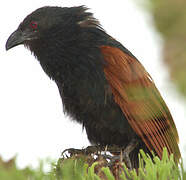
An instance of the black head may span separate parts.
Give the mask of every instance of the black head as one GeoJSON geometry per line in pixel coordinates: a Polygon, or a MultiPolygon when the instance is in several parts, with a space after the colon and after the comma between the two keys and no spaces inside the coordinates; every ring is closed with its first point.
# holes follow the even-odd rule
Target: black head
{"type": "Polygon", "coordinates": [[[7,41],[6,46],[6,50],[8,50],[20,44],[23,44],[28,45],[39,39],[49,38],[49,36],[51,36],[59,32],[65,37],[69,36],[73,34],[78,34],[76,33],[72,33],[73,31],[77,32],[77,28],[90,27],[94,26],[100,28],[98,21],[92,17],[92,13],[86,12],[87,8],[83,6],[73,7],[69,8],[65,7],[64,8],[60,7],[51,7],[47,6],[49,7],[44,7],[40,8],[33,12],[25,18],[16,31],[11,34],[7,41]]]}

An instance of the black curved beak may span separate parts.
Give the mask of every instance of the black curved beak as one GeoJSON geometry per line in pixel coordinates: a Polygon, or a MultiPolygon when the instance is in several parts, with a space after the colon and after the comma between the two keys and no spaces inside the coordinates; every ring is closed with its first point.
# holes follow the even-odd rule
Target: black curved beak
{"type": "Polygon", "coordinates": [[[25,42],[25,37],[21,31],[22,30],[18,29],[12,33],[9,37],[6,43],[6,50],[8,50],[18,45],[23,44],[24,40],[25,42]]]}

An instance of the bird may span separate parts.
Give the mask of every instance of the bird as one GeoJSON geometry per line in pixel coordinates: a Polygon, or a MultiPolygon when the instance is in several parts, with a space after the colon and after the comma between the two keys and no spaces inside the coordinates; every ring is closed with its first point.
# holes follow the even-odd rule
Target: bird
{"type": "Polygon", "coordinates": [[[64,112],[73,120],[81,123],[87,134],[88,139],[92,145],[109,146],[116,146],[124,148],[124,153],[127,161],[128,159],[132,168],[139,168],[138,155],[140,149],[147,153],[152,157],[152,150],[161,160],[164,147],[167,148],[168,154],[174,154],[175,162],[178,162],[181,156],[178,144],[179,140],[178,133],[172,116],[167,106],[155,84],[152,78],[137,58],[126,48],[122,44],[107,33],[98,21],[85,5],[81,6],[66,7],[50,6],[45,6],[37,9],[30,14],[22,21],[18,27],[9,37],[5,45],[7,50],[19,45],[23,45],[30,50],[39,62],[44,71],[57,85],[63,105],[64,112]]]}

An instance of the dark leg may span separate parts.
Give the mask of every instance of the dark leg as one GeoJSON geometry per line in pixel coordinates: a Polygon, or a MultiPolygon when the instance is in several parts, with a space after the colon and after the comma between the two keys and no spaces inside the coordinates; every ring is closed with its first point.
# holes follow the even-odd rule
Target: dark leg
{"type": "Polygon", "coordinates": [[[127,146],[123,152],[123,159],[125,162],[127,166],[131,171],[132,169],[132,164],[130,159],[129,154],[134,150],[138,143],[136,139],[132,139],[131,141],[127,146]]]}
{"type": "MultiPolygon", "coordinates": [[[[133,138],[124,150],[121,150],[120,148],[121,155],[116,155],[112,156],[108,155],[104,155],[105,158],[110,159],[110,165],[113,166],[113,165],[116,161],[120,161],[124,160],[126,164],[127,168],[128,167],[131,171],[133,167],[132,166],[132,165],[129,155],[135,148],[137,146],[138,142],[135,138],[133,138]]],[[[110,151],[109,147],[107,150],[112,153],[112,151],[110,151]]],[[[113,154],[117,153],[115,152],[117,151],[113,152],[113,154]]],[[[117,152],[119,152],[118,150],[117,152]]]]}

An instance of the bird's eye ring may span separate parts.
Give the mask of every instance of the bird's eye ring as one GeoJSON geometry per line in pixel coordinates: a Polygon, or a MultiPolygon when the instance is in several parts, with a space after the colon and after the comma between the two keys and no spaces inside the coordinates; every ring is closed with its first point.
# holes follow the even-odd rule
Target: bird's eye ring
{"type": "Polygon", "coordinates": [[[37,29],[37,25],[38,27],[37,22],[32,21],[30,24],[30,26],[35,32],[37,29]]]}

